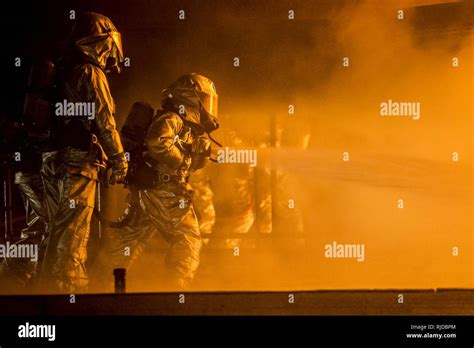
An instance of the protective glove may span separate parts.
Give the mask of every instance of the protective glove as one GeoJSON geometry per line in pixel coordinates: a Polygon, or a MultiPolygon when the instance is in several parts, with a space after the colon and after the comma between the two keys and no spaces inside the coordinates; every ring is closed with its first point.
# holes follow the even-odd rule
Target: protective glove
{"type": "Polygon", "coordinates": [[[192,145],[191,152],[195,155],[206,157],[209,157],[211,154],[211,143],[210,141],[207,137],[201,136],[194,141],[192,145]]]}
{"type": "Polygon", "coordinates": [[[109,180],[109,184],[116,184],[123,183],[127,173],[128,167],[128,163],[125,157],[125,156],[124,152],[117,154],[110,158],[109,159],[112,168],[112,172],[111,176],[109,180]]]}

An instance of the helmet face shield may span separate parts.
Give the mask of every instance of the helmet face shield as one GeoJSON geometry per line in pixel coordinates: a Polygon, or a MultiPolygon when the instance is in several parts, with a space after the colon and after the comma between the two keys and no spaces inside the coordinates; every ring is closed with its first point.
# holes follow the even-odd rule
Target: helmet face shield
{"type": "Polygon", "coordinates": [[[82,53],[90,58],[100,66],[107,71],[116,70],[120,70],[120,64],[124,61],[124,57],[122,49],[122,45],[120,33],[115,31],[86,37],[76,41],[75,45],[82,53]]]}
{"type": "Polygon", "coordinates": [[[213,116],[216,117],[218,116],[218,95],[215,93],[208,94],[203,92],[198,91],[196,92],[199,98],[200,102],[202,106],[208,114],[213,116]]]}
{"type": "Polygon", "coordinates": [[[109,71],[119,71],[119,66],[124,60],[123,50],[121,36],[112,22],[109,18],[99,14],[91,12],[86,12],[80,16],[74,26],[73,31],[69,39],[75,50],[79,52],[80,56],[85,58],[85,60],[90,61],[99,66],[104,70],[109,71]]]}
{"type": "Polygon", "coordinates": [[[114,48],[112,48],[111,56],[112,56],[117,59],[118,63],[122,63],[124,61],[124,57],[122,44],[121,35],[118,31],[113,31],[108,33],[112,39],[114,44],[114,48]]]}
{"type": "Polygon", "coordinates": [[[162,91],[162,106],[169,104],[178,109],[180,114],[183,106],[185,107],[186,121],[197,124],[207,132],[210,132],[218,128],[218,97],[214,83],[209,79],[199,74],[191,73],[182,76],[169,87],[162,91]]]}
{"type": "Polygon", "coordinates": [[[110,72],[121,73],[121,65],[124,61],[124,57],[122,47],[121,35],[118,31],[107,32],[112,41],[111,46],[110,53],[107,59],[105,68],[106,72],[110,72]]]}

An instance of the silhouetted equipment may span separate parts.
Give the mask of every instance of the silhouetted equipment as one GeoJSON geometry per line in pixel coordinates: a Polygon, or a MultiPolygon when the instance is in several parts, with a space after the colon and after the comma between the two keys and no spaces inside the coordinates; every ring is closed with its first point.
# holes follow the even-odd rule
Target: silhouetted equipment
{"type": "Polygon", "coordinates": [[[126,291],[126,269],[122,268],[117,268],[113,270],[114,279],[114,283],[115,293],[125,293],[126,291]]]}
{"type": "Polygon", "coordinates": [[[5,166],[3,176],[4,177],[2,190],[3,196],[3,208],[4,230],[4,234],[3,239],[6,241],[11,240],[13,235],[13,231],[12,200],[12,188],[13,182],[11,169],[5,166]]]}
{"type": "Polygon", "coordinates": [[[43,59],[37,61],[32,65],[29,78],[27,93],[25,98],[23,114],[23,123],[27,130],[32,133],[40,133],[45,131],[50,125],[52,113],[52,103],[55,97],[54,92],[56,77],[56,67],[54,63],[47,59],[43,59]]]}

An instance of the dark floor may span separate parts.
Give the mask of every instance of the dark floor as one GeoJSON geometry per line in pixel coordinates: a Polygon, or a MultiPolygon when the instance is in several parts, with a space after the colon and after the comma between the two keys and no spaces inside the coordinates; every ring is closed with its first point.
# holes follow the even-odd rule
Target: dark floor
{"type": "Polygon", "coordinates": [[[75,304],[71,304],[69,295],[27,296],[0,296],[0,316],[49,315],[243,315],[474,315],[474,289],[407,290],[396,290],[376,290],[337,291],[271,292],[248,292],[188,293],[184,294],[184,303],[180,303],[180,293],[144,293],[117,295],[113,294],[89,295],[77,295],[75,304]],[[404,303],[398,303],[399,294],[403,294],[404,303]],[[289,295],[294,294],[294,303],[289,303],[289,295]]]}

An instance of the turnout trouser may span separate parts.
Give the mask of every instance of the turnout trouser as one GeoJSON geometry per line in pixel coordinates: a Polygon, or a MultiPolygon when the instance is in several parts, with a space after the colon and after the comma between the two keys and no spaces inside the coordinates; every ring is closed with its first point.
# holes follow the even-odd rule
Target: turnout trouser
{"type": "Polygon", "coordinates": [[[111,250],[113,267],[129,267],[134,260],[142,253],[147,242],[159,231],[169,245],[165,263],[173,281],[172,286],[184,289],[188,287],[195,274],[199,264],[202,243],[198,220],[194,210],[191,194],[189,190],[176,183],[167,183],[151,189],[144,190],[139,192],[139,202],[140,206],[136,218],[127,226],[119,230],[115,230],[111,250]]]}
{"type": "Polygon", "coordinates": [[[80,292],[87,289],[88,279],[85,263],[87,258],[87,247],[90,231],[90,225],[94,206],[97,181],[98,168],[89,162],[88,152],[73,150],[63,150],[65,151],[44,153],[43,158],[42,176],[45,190],[45,206],[48,217],[48,232],[47,245],[42,270],[42,278],[48,286],[52,286],[54,291],[75,292],[80,292]]]}

